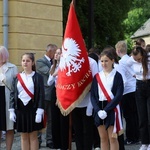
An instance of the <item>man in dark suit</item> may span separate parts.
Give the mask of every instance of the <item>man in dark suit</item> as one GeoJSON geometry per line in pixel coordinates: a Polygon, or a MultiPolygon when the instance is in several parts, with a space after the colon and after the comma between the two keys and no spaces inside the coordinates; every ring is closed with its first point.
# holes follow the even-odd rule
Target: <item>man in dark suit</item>
{"type": "MultiPolygon", "coordinates": [[[[52,134],[52,130],[51,113],[51,102],[52,90],[54,86],[54,84],[50,86],[47,85],[47,81],[49,76],[49,72],[52,64],[53,62],[54,55],[57,48],[57,46],[53,44],[48,44],[46,50],[46,54],[41,58],[36,61],[36,71],[42,75],[44,80],[45,96],[45,103],[44,101],[45,107],[45,111],[47,116],[47,120],[46,137],[46,146],[50,148],[53,148],[52,134]]],[[[42,142],[41,138],[41,134],[39,137],[39,146],[40,146],[42,142]]]]}

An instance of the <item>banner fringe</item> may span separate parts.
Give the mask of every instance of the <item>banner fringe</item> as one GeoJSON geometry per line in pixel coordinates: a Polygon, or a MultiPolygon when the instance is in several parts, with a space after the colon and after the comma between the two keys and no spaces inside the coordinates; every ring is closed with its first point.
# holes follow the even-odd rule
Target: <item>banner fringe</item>
{"type": "Polygon", "coordinates": [[[84,98],[89,91],[91,87],[91,82],[85,89],[83,92],[75,102],[73,103],[65,110],[62,106],[59,100],[57,98],[57,103],[56,103],[58,106],[62,114],[62,115],[66,116],[80,103],[84,98]]]}
{"type": "Polygon", "coordinates": [[[118,138],[118,136],[122,135],[124,132],[124,130],[122,129],[117,133],[112,133],[112,137],[114,138],[118,138]]]}

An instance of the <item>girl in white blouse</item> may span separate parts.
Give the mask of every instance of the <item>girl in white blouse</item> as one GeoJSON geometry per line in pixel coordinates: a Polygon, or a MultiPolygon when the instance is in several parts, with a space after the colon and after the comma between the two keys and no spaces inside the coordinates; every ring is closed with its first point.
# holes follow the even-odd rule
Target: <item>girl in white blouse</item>
{"type": "Polygon", "coordinates": [[[17,78],[14,79],[14,82],[11,89],[10,98],[10,110],[9,108],[10,114],[10,120],[14,121],[15,123],[16,130],[21,133],[21,146],[22,150],[38,150],[39,143],[38,145],[37,131],[42,129],[43,128],[44,128],[43,118],[44,106],[44,97],[45,99],[43,77],[35,71],[35,62],[34,55],[31,53],[25,53],[22,57],[22,62],[21,62],[23,70],[23,72],[18,74],[17,73],[17,78]]]}
{"type": "Polygon", "coordinates": [[[132,65],[133,67],[133,74],[131,71],[132,75],[136,78],[136,94],[135,92],[136,99],[136,103],[138,112],[139,122],[139,126],[141,138],[142,145],[140,149],[141,150],[150,150],[150,63],[149,54],[143,48],[138,46],[139,47],[135,47],[132,52],[132,56],[127,62],[127,64],[129,68],[129,70],[132,65]]]}
{"type": "Polygon", "coordinates": [[[114,66],[115,58],[111,51],[103,51],[100,56],[100,58],[103,70],[98,73],[94,78],[92,83],[91,92],[91,100],[94,110],[94,116],[95,124],[97,127],[99,132],[101,144],[101,149],[105,149],[110,150],[108,149],[115,150],[119,150],[119,145],[117,137],[123,133],[122,128],[122,124],[121,115],[119,119],[118,117],[117,119],[116,114],[119,116],[120,112],[118,103],[119,104],[122,98],[124,88],[123,84],[123,80],[121,74],[115,70],[113,66],[114,66]],[[116,127],[116,121],[119,121],[119,128],[116,127]],[[115,112],[118,106],[118,113],[115,112]],[[104,87],[105,90],[103,90],[103,88],[101,88],[104,87]],[[101,80],[97,80],[100,79],[101,77],[101,80]],[[104,91],[107,91],[108,92],[104,92],[104,91]],[[101,87],[102,86],[99,85],[104,85],[101,87]],[[109,97],[106,96],[109,95],[109,97]]]}

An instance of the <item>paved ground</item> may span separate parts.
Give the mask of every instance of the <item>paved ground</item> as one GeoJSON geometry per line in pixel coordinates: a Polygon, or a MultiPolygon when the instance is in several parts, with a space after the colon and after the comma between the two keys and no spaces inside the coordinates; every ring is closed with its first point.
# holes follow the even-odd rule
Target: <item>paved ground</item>
{"type": "MultiPolygon", "coordinates": [[[[16,132],[15,137],[12,150],[21,150],[20,141],[20,136],[18,132],[17,134],[16,132]]],[[[134,145],[126,146],[125,145],[125,149],[128,150],[139,150],[139,148],[141,145],[140,144],[138,145],[132,144],[134,145]]],[[[45,137],[45,132],[43,135],[43,139],[42,148],[41,146],[40,150],[53,150],[55,149],[50,149],[45,147],[45,144],[46,146],[44,135],[45,137]]],[[[0,150],[6,150],[6,147],[4,139],[1,144],[0,150]]],[[[75,144],[73,141],[72,146],[72,150],[76,150],[75,144]]]]}

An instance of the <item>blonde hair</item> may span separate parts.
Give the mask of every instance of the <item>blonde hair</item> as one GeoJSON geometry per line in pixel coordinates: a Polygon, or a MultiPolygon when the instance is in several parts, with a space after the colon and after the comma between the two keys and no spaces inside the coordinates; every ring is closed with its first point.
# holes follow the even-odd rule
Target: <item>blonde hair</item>
{"type": "Polygon", "coordinates": [[[127,53],[127,45],[125,41],[120,41],[116,43],[118,44],[114,45],[116,46],[114,47],[119,49],[121,53],[127,53]]]}
{"type": "Polygon", "coordinates": [[[7,47],[1,46],[0,47],[0,59],[1,57],[0,62],[2,63],[6,63],[9,59],[9,54],[7,49],[5,48],[7,47]]]}

